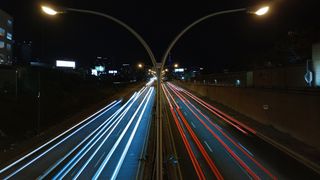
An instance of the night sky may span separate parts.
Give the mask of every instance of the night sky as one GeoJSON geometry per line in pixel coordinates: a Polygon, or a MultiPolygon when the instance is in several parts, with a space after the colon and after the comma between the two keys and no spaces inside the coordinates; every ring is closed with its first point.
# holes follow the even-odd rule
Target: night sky
{"type": "MultiPolygon", "coordinates": [[[[275,41],[287,36],[288,31],[307,28],[319,28],[319,22],[320,16],[318,11],[317,0],[278,0],[273,2],[272,10],[268,16],[258,17],[242,13],[233,14],[216,17],[200,24],[186,34],[178,43],[172,52],[173,60],[184,66],[200,66],[212,72],[246,63],[253,56],[269,50],[273,47],[275,41]]],[[[0,0],[0,8],[14,17],[14,38],[18,41],[29,40],[33,41],[33,56],[49,62],[61,57],[77,58],[82,65],[93,63],[96,56],[102,56],[110,58],[119,63],[135,63],[140,62],[151,63],[143,48],[136,39],[123,28],[116,24],[103,18],[90,15],[71,13],[61,15],[54,17],[46,17],[39,10],[40,1],[30,0],[0,0]]],[[[88,1],[72,0],[48,1],[57,5],[76,8],[87,9],[103,12],[118,18],[132,27],[144,38],[151,47],[159,61],[164,51],[174,36],[193,21],[203,16],[216,11],[252,6],[267,1],[247,0],[236,0],[232,1],[220,0],[176,1],[160,0],[154,1],[92,0],[88,1]]]]}

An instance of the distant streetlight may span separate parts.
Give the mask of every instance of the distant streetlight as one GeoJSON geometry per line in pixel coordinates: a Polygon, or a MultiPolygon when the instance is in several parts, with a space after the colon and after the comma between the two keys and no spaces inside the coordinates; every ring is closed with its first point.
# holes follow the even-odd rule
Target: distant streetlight
{"type": "Polygon", "coordinates": [[[143,64],[141,63],[139,63],[138,65],[138,69],[139,67],[140,69],[143,68],[143,64]]]}
{"type": "Polygon", "coordinates": [[[161,71],[164,67],[169,54],[176,43],[185,33],[193,27],[207,19],[217,16],[221,15],[234,13],[241,12],[246,12],[250,14],[254,14],[260,16],[265,15],[269,10],[270,9],[269,6],[262,6],[264,7],[254,8],[243,8],[228,10],[212,13],[201,18],[195,21],[188,26],[179,33],[174,39],[168,47],[164,54],[163,55],[161,62],[161,71]]]}
{"type": "Polygon", "coordinates": [[[178,63],[174,64],[174,68],[178,68],[180,66],[177,64],[178,63]]]}
{"type": "Polygon", "coordinates": [[[165,72],[168,72],[169,71],[167,67],[165,70],[165,72]]]}

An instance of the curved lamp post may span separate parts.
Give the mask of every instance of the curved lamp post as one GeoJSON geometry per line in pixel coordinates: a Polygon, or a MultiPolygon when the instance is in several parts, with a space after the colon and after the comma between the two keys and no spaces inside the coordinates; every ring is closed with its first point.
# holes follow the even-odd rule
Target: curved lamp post
{"type": "MultiPolygon", "coordinates": [[[[126,29],[133,35],[138,39],[147,52],[152,63],[155,69],[160,69],[161,67],[157,62],[153,53],[149,46],[141,36],[134,30],[129,26],[123,22],[118,19],[106,14],[94,11],[81,9],[67,8],[55,8],[47,6],[41,6],[42,11],[47,14],[53,16],[59,14],[65,13],[69,11],[82,13],[91,14],[103,17],[108,19],[120,25],[126,29]]],[[[162,136],[161,132],[162,132],[161,128],[162,124],[161,125],[160,100],[160,81],[161,73],[157,73],[158,78],[157,87],[157,100],[156,107],[157,115],[156,113],[157,125],[157,136],[156,159],[157,163],[156,170],[156,179],[158,180],[162,180],[162,136]]]]}
{"type": "Polygon", "coordinates": [[[225,14],[229,14],[239,12],[245,12],[256,15],[261,16],[265,14],[269,11],[269,6],[265,6],[258,9],[254,10],[246,8],[242,8],[230,10],[227,10],[213,13],[205,16],[195,21],[180,32],[174,39],[168,47],[165,52],[162,58],[161,65],[161,70],[162,70],[166,62],[166,58],[167,59],[170,52],[178,40],[189,30],[193,27],[202,22],[210,18],[221,15],[225,14]]]}
{"type": "Polygon", "coordinates": [[[145,49],[147,52],[151,61],[153,65],[155,68],[157,63],[155,57],[150,47],[149,46],[141,36],[132,28],[131,27],[120,20],[110,15],[99,12],[89,10],[79,9],[64,7],[53,7],[42,5],[44,6],[41,6],[42,11],[48,15],[53,16],[60,14],[62,14],[68,12],[74,12],[90,14],[100,16],[108,19],[120,25],[126,29],[133,35],[135,36],[145,49]]]}

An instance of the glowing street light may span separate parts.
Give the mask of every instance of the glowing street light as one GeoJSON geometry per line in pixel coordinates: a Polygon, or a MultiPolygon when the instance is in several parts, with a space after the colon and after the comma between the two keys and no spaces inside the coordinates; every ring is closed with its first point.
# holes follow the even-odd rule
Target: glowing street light
{"type": "Polygon", "coordinates": [[[268,6],[262,6],[264,7],[254,8],[255,9],[249,8],[242,8],[227,10],[216,12],[209,14],[201,18],[200,18],[189,25],[178,34],[169,45],[166,50],[162,57],[161,64],[161,69],[163,69],[169,54],[176,43],[185,33],[198,24],[208,19],[218,16],[222,15],[235,13],[242,12],[246,12],[249,14],[253,14],[259,16],[265,15],[269,10],[271,8],[268,6]]]}
{"type": "Polygon", "coordinates": [[[138,68],[143,68],[143,64],[139,63],[138,66],[138,68]]]}
{"type": "Polygon", "coordinates": [[[63,14],[68,12],[72,12],[88,14],[99,16],[103,17],[114,22],[123,27],[129,32],[136,37],[139,42],[140,42],[147,52],[152,63],[154,67],[156,66],[157,62],[153,53],[150,47],[140,35],[135,30],[125,23],[118,19],[114,17],[107,14],[95,11],[83,9],[78,9],[66,7],[55,6],[41,5],[41,9],[44,13],[48,15],[53,16],[60,14],[63,14]]]}
{"type": "Polygon", "coordinates": [[[59,13],[58,11],[48,6],[41,6],[42,11],[48,15],[53,16],[59,13]]]}
{"type": "Polygon", "coordinates": [[[178,68],[180,66],[177,64],[178,63],[174,64],[174,68],[178,68]]]}
{"type": "Polygon", "coordinates": [[[269,6],[265,6],[261,8],[260,8],[256,11],[253,13],[259,16],[265,15],[269,10],[270,9],[269,6]]]}

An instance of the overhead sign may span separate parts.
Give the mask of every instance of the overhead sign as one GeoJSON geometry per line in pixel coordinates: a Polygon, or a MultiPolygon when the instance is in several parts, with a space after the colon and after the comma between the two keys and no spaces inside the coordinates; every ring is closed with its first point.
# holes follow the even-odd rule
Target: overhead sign
{"type": "Polygon", "coordinates": [[[56,67],[66,67],[75,69],[76,66],[75,61],[69,61],[57,60],[56,63],[56,67]]]}

